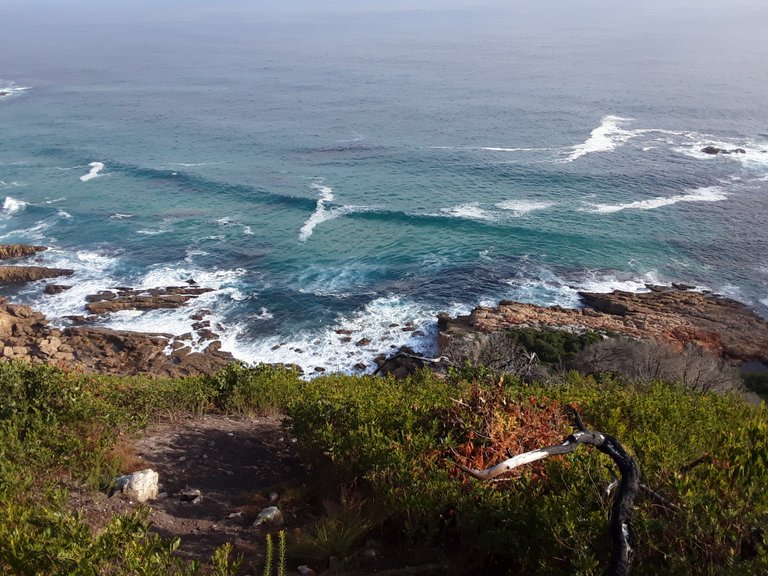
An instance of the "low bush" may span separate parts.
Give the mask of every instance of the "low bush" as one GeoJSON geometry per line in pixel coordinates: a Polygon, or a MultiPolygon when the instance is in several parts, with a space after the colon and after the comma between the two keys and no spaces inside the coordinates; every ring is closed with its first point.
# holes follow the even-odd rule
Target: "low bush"
{"type": "Polygon", "coordinates": [[[520,384],[515,377],[500,381],[443,383],[425,373],[405,381],[333,377],[315,379],[287,406],[301,447],[333,468],[339,482],[362,482],[390,513],[390,521],[412,538],[459,546],[467,569],[476,573],[597,574],[610,555],[606,524],[612,502],[605,489],[613,481],[611,459],[588,449],[526,467],[500,482],[484,484],[465,478],[451,461],[477,468],[494,464],[508,455],[559,442],[571,431],[569,409],[577,406],[590,428],[616,436],[639,461],[644,482],[659,498],[643,495],[638,499],[634,523],[637,573],[690,574],[753,573],[767,561],[764,532],[768,503],[758,491],[765,481],[768,434],[766,409],[750,407],[735,397],[696,392],[684,387],[659,382],[634,386],[606,377],[595,379],[571,372],[558,385],[520,384]]]}
{"type": "Polygon", "coordinates": [[[328,375],[304,382],[290,369],[233,365],[211,377],[170,380],[98,377],[12,363],[0,364],[0,573],[47,574],[230,574],[236,569],[223,548],[204,567],[182,562],[174,555],[175,544],[150,534],[143,516],[116,517],[104,532],[94,534],[78,515],[67,509],[60,487],[74,481],[106,487],[118,467],[111,450],[116,438],[159,418],[211,411],[245,414],[284,412],[288,416],[305,463],[334,487],[351,486],[372,509],[346,505],[347,513],[330,513],[289,542],[305,555],[355,557],[355,550],[373,529],[379,537],[439,545],[453,558],[455,573],[496,574],[598,574],[610,555],[607,523],[612,499],[605,489],[614,479],[611,459],[589,448],[527,466],[494,483],[481,483],[466,477],[454,463],[475,468],[488,467],[514,454],[559,442],[572,431],[571,409],[578,409],[589,428],[616,436],[639,463],[647,490],[637,498],[632,530],[636,536],[635,574],[759,574],[768,572],[768,490],[768,414],[765,407],[749,406],[734,395],[712,393],[686,384],[631,379],[604,373],[588,377],[572,371],[538,383],[507,374],[473,380],[471,371],[443,379],[425,370],[405,379],[328,375]]]}
{"type": "Polygon", "coordinates": [[[575,367],[585,373],[595,373],[608,372],[623,377],[633,382],[647,382],[655,380],[678,382],[691,389],[700,392],[717,391],[733,391],[741,388],[741,380],[738,370],[713,355],[703,348],[693,345],[687,345],[681,352],[662,342],[632,340],[624,338],[612,338],[593,344],[586,348],[579,354],[574,363],[575,367]]]}

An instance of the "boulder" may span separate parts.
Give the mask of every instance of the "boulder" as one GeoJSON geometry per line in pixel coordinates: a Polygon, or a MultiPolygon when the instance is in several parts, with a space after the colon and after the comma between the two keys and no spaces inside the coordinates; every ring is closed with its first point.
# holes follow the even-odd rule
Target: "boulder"
{"type": "Polygon", "coordinates": [[[61,293],[72,288],[72,285],[54,284],[49,284],[44,288],[44,293],[48,295],[53,295],[61,293]]]}
{"type": "Polygon", "coordinates": [[[701,152],[712,155],[723,154],[727,155],[730,154],[745,154],[746,150],[742,148],[735,148],[730,150],[709,145],[701,149],[701,152]]]}
{"type": "Polygon", "coordinates": [[[158,473],[151,469],[145,469],[128,475],[122,476],[116,479],[117,486],[126,497],[139,502],[144,502],[157,498],[158,492],[158,482],[159,478],[158,473]]]}
{"type": "Polygon", "coordinates": [[[404,378],[415,373],[424,366],[424,361],[420,360],[418,354],[410,348],[406,346],[402,346],[392,356],[383,358],[380,356],[374,360],[379,365],[374,373],[385,376],[390,375],[396,378],[404,378]]]}
{"type": "Polygon", "coordinates": [[[282,513],[277,506],[272,506],[262,509],[253,524],[254,528],[264,524],[268,524],[278,526],[282,525],[283,517],[282,513]]]}

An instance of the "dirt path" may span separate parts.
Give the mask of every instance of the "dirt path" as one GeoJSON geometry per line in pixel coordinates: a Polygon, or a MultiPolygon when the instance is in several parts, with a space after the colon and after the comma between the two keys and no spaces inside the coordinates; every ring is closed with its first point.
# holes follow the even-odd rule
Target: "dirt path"
{"type": "MultiPolygon", "coordinates": [[[[296,455],[295,445],[279,417],[238,418],[211,415],[200,418],[188,418],[152,425],[139,440],[127,440],[120,445],[131,471],[152,467],[159,475],[161,497],[148,503],[151,508],[149,519],[155,532],[166,538],[181,538],[180,554],[185,558],[206,561],[217,547],[228,542],[233,543],[235,552],[244,556],[241,574],[259,574],[265,537],[268,532],[276,533],[279,528],[272,526],[253,527],[253,522],[262,509],[276,504],[283,512],[286,529],[290,530],[306,522],[307,518],[295,514],[297,506],[284,498],[286,487],[300,485],[306,474],[296,455]],[[195,500],[180,494],[184,489],[199,490],[201,497],[195,500]]],[[[71,503],[96,530],[104,526],[114,514],[128,512],[139,505],[118,494],[109,497],[102,493],[79,489],[71,492],[71,503]]]]}
{"type": "MultiPolygon", "coordinates": [[[[153,502],[151,520],[156,531],[163,536],[182,538],[180,553],[190,558],[207,559],[217,546],[230,541],[246,558],[244,569],[258,565],[265,532],[270,528],[253,528],[253,522],[263,507],[280,504],[281,485],[302,478],[304,473],[296,455],[295,446],[278,417],[239,419],[221,416],[206,416],[153,426],[136,444],[136,453],[160,474],[161,492],[168,495],[153,502]],[[200,499],[182,496],[181,490],[200,490],[200,499]],[[278,494],[278,500],[270,501],[270,492],[278,494]]],[[[286,510],[286,522],[290,527],[295,521],[286,510]]]]}

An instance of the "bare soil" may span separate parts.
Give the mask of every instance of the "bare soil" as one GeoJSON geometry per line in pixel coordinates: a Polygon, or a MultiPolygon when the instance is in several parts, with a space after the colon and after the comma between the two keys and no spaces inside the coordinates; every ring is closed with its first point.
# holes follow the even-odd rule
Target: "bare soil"
{"type": "MultiPolygon", "coordinates": [[[[278,527],[266,525],[253,527],[254,520],[264,507],[276,505],[283,511],[285,526],[289,531],[308,520],[297,513],[295,504],[284,507],[284,490],[301,483],[305,473],[296,453],[295,443],[278,416],[247,418],[207,415],[200,418],[189,418],[152,425],[140,439],[124,440],[120,446],[130,472],[150,467],[159,473],[160,497],[150,503],[149,519],[155,532],[166,538],[181,538],[180,554],[185,558],[206,561],[218,546],[231,541],[235,554],[243,554],[242,574],[257,574],[263,558],[263,549],[266,533],[277,533],[278,527]],[[193,501],[181,494],[184,489],[200,490],[201,497],[193,501]]],[[[122,494],[109,495],[79,490],[72,493],[72,503],[95,529],[104,526],[114,514],[128,511],[143,505],[128,501],[122,494]]]]}

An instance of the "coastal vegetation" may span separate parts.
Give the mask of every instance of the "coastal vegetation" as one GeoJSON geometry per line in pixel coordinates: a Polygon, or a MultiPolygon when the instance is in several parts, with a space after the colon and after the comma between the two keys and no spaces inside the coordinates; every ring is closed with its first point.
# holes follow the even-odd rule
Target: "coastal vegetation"
{"type": "Polygon", "coordinates": [[[234,574],[254,559],[237,555],[229,545],[218,549],[207,562],[186,561],[174,553],[180,543],[154,534],[144,508],[112,518],[104,527],[94,529],[67,499],[72,486],[108,492],[123,469],[116,441],[136,437],[156,420],[216,413],[235,415],[283,413],[308,471],[293,501],[313,501],[317,512],[307,524],[286,534],[285,553],[288,567],[308,562],[317,571],[354,574],[388,570],[393,574],[437,573],[474,574],[599,574],[611,553],[607,527],[615,471],[608,457],[589,448],[531,464],[487,484],[467,477],[457,465],[482,470],[518,453],[558,443],[573,431],[573,410],[579,411],[587,427],[618,437],[640,466],[644,488],[636,499],[633,523],[636,574],[759,574],[768,570],[768,542],[764,527],[768,521],[768,414],[765,407],[748,404],[735,394],[695,389],[678,382],[628,380],[620,375],[555,371],[536,381],[468,366],[441,376],[425,369],[405,379],[328,375],[305,381],[289,368],[233,364],[213,375],[173,379],[92,375],[15,362],[0,363],[0,572],[16,574],[234,574]],[[391,552],[382,561],[362,554],[372,540],[391,552]]]}

